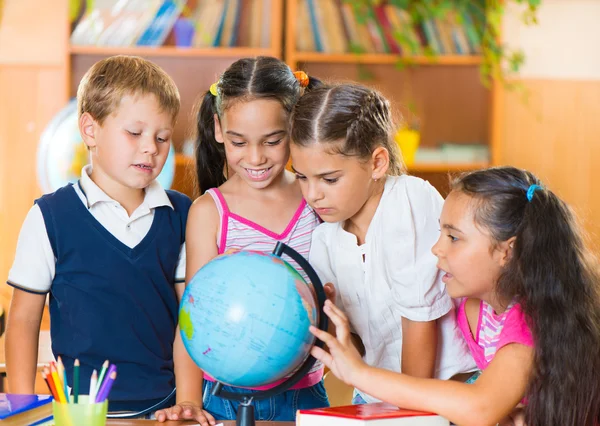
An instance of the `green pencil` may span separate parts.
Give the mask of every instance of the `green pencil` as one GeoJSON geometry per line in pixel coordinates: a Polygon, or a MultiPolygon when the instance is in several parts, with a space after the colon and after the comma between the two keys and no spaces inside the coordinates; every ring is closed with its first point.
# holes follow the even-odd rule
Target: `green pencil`
{"type": "Polygon", "coordinates": [[[79,389],[79,371],[80,363],[78,359],[77,358],[74,362],[74,368],[73,389],[73,400],[76,405],[78,403],[79,389]]]}
{"type": "Polygon", "coordinates": [[[109,365],[109,361],[107,360],[103,363],[101,371],[99,375],[97,383],[96,393],[96,395],[99,390],[106,372],[109,365]]]}

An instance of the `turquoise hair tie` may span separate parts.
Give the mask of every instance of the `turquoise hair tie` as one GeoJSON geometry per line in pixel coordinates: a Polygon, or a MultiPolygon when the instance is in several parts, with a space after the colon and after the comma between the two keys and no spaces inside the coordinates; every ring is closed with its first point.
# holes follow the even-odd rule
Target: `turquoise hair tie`
{"type": "Polygon", "coordinates": [[[526,194],[528,202],[531,202],[535,192],[538,189],[542,189],[542,187],[536,184],[533,184],[528,187],[527,194],[526,194]]]}

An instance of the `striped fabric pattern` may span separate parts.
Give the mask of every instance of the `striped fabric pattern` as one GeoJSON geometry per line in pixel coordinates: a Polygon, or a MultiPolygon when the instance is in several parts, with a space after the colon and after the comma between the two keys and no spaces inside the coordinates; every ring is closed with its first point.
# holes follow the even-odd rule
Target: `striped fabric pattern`
{"type": "Polygon", "coordinates": [[[488,364],[494,358],[499,340],[502,331],[507,317],[513,304],[510,304],[508,308],[502,314],[498,315],[494,313],[493,308],[489,304],[482,302],[480,325],[478,340],[478,344],[483,348],[486,361],[488,364]]]}
{"type": "MultiPolygon", "coordinates": [[[[308,260],[311,243],[312,232],[320,223],[318,216],[307,203],[303,200],[285,229],[281,234],[277,234],[249,220],[229,211],[226,201],[218,189],[214,188],[207,191],[211,194],[218,208],[221,220],[220,234],[217,241],[219,254],[232,250],[249,250],[263,252],[272,252],[277,242],[281,241],[295,250],[308,260]]],[[[308,279],[306,275],[292,259],[286,257],[285,260],[291,264],[302,274],[303,278],[308,279]]]]}
{"type": "MultiPolygon", "coordinates": [[[[320,219],[311,207],[303,200],[285,229],[281,234],[277,234],[243,217],[230,212],[222,193],[216,188],[206,190],[213,197],[221,218],[220,232],[217,238],[219,254],[232,250],[249,250],[263,252],[272,252],[277,242],[280,241],[291,247],[308,260],[313,230],[320,224],[320,219]]],[[[312,380],[301,380],[295,388],[315,384],[315,377],[322,376],[323,364],[317,360],[309,373],[312,380]]],[[[298,264],[285,255],[284,259],[300,272],[304,279],[308,282],[308,277],[298,264]]]]}

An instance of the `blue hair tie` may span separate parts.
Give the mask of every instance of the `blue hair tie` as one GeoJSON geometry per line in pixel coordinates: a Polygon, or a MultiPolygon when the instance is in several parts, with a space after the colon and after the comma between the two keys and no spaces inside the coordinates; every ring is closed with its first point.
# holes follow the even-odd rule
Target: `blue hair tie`
{"type": "Polygon", "coordinates": [[[542,187],[536,184],[533,184],[528,187],[527,194],[526,194],[528,202],[531,202],[535,192],[538,189],[542,189],[542,187]]]}

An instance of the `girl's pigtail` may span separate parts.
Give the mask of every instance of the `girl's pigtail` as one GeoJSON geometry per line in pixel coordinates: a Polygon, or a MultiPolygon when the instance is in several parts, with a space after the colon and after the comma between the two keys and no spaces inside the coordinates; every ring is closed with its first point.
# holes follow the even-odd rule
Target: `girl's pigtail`
{"type": "Polygon", "coordinates": [[[204,97],[197,116],[196,160],[196,164],[197,182],[200,187],[200,194],[203,194],[207,189],[218,187],[226,181],[225,172],[226,159],[224,145],[216,141],[215,136],[215,124],[214,117],[216,113],[216,97],[208,90],[204,97]]]}

